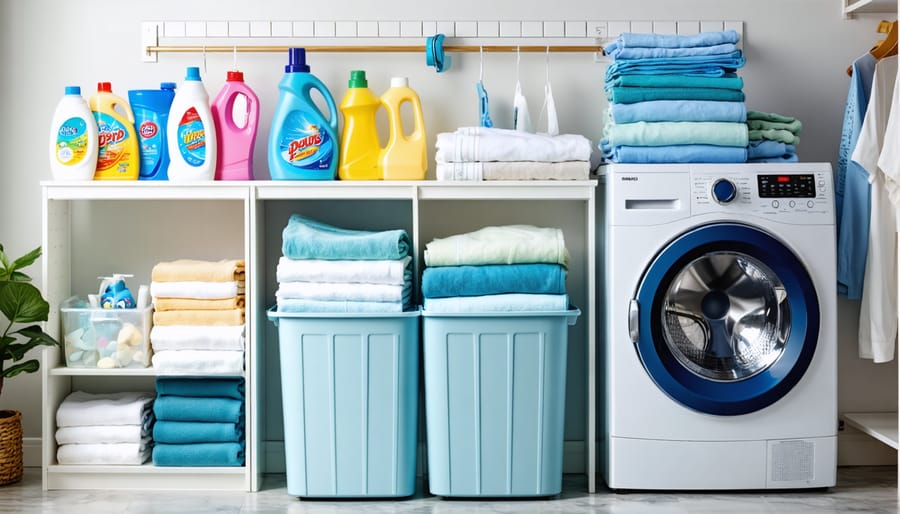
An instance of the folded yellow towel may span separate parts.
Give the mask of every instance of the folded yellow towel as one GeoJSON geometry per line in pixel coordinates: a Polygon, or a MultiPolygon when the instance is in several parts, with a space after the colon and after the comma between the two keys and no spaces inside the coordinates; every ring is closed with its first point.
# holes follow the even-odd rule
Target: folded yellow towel
{"type": "Polygon", "coordinates": [[[184,310],[162,311],[154,312],[153,319],[154,325],[186,325],[231,326],[244,324],[244,309],[233,309],[229,310],[184,310]]]}
{"type": "Polygon", "coordinates": [[[155,265],[152,270],[151,280],[159,282],[179,282],[190,281],[213,282],[244,281],[245,260],[231,260],[209,261],[183,259],[167,262],[161,262],[155,265]]]}
{"type": "Polygon", "coordinates": [[[169,298],[162,297],[154,299],[154,310],[159,311],[188,310],[221,310],[242,309],[245,305],[245,296],[242,294],[235,297],[220,299],[169,298]]]}

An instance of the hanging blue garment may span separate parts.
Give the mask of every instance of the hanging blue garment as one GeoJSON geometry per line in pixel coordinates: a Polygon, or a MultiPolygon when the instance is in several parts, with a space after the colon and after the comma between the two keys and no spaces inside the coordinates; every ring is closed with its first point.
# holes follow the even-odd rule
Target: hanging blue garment
{"type": "Polygon", "coordinates": [[[868,244],[870,205],[870,188],[868,172],[850,159],[857,142],[868,104],[877,59],[868,52],[853,62],[851,76],[842,129],[835,184],[836,227],[837,231],[837,270],[838,294],[853,300],[860,300],[862,292],[868,244]]]}

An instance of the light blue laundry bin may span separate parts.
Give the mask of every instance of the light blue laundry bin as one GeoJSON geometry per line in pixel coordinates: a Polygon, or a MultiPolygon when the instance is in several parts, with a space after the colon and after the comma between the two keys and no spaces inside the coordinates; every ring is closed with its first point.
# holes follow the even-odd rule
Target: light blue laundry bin
{"type": "Polygon", "coordinates": [[[540,497],[557,495],[561,492],[564,434],[567,337],[568,327],[576,322],[581,310],[571,307],[568,311],[548,312],[435,313],[423,311],[423,347],[429,491],[435,495],[451,497],[540,497]]]}
{"type": "Polygon", "coordinates": [[[283,405],[287,493],[293,496],[316,498],[389,498],[410,496],[415,493],[418,381],[419,311],[396,313],[279,313],[273,306],[267,314],[278,328],[283,405]]]}

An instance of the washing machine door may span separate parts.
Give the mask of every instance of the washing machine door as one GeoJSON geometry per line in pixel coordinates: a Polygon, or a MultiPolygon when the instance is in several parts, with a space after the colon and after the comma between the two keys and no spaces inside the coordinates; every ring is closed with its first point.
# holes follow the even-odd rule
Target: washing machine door
{"type": "Polygon", "coordinates": [[[720,223],[698,227],[680,236],[661,251],[648,268],[638,288],[631,329],[641,361],[656,384],[672,399],[694,410],[717,415],[741,415],[765,408],[787,394],[807,369],[816,349],[820,313],[815,289],[804,265],[794,253],[776,238],[757,228],[736,223],[720,223]]]}

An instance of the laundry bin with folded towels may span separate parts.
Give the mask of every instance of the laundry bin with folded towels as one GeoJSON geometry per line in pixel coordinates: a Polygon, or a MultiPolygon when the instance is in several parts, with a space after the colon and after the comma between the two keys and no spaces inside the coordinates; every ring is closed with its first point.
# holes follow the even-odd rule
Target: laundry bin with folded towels
{"type": "Polygon", "coordinates": [[[404,230],[368,231],[342,229],[295,214],[283,231],[283,256],[278,263],[276,305],[267,310],[269,319],[277,326],[281,378],[287,487],[288,495],[312,498],[391,498],[411,496],[415,491],[418,397],[419,309],[412,307],[412,272],[409,237],[404,230]]]}

